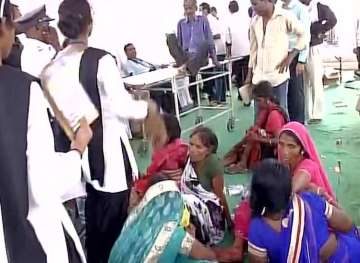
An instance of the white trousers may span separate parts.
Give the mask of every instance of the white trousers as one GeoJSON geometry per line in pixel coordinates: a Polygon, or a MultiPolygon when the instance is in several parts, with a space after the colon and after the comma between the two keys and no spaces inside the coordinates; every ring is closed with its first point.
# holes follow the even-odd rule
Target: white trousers
{"type": "Polygon", "coordinates": [[[304,81],[305,99],[305,103],[306,119],[322,119],[324,111],[324,89],[322,80],[324,71],[321,53],[320,52],[320,45],[310,47],[308,61],[305,67],[304,81]]]}
{"type": "Polygon", "coordinates": [[[193,102],[190,95],[189,90],[189,77],[185,77],[183,78],[177,78],[176,81],[176,87],[178,91],[178,96],[180,104],[180,107],[184,108],[185,107],[191,105],[193,102]]]}

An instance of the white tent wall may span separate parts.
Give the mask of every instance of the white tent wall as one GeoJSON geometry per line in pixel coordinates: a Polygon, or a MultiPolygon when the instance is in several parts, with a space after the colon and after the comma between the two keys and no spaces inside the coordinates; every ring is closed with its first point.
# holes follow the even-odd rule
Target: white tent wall
{"type": "MultiPolygon", "coordinates": [[[[172,60],[170,56],[166,45],[165,38],[166,33],[176,32],[177,21],[183,16],[183,0],[154,0],[150,1],[144,0],[133,0],[129,1],[119,0],[90,0],[94,16],[94,25],[92,35],[90,38],[90,44],[96,47],[103,48],[109,51],[124,61],[125,57],[123,50],[124,45],[129,42],[134,43],[138,52],[138,56],[146,60],[156,63],[166,63],[172,60]]],[[[49,15],[57,19],[57,11],[60,0],[14,0],[20,7],[23,14],[45,3],[49,15]]],[[[219,16],[223,18],[228,14],[228,0],[209,0],[208,3],[218,9],[219,16]]],[[[239,6],[247,9],[250,5],[249,0],[239,0],[239,6]],[[247,2],[243,6],[242,2],[247,2]]],[[[198,5],[202,2],[198,0],[198,5]]],[[[52,23],[55,27],[56,22],[52,23]]]]}
{"type": "Polygon", "coordinates": [[[356,44],[356,18],[360,16],[359,8],[360,8],[360,0],[322,0],[321,2],[328,5],[332,9],[335,14],[337,18],[337,24],[335,28],[335,33],[338,38],[338,46],[325,46],[323,50],[323,57],[325,61],[335,61],[335,56],[342,57],[346,61],[355,61],[356,57],[352,50],[356,44]]]}
{"type": "MultiPolygon", "coordinates": [[[[165,63],[171,61],[165,41],[165,33],[176,31],[177,22],[183,15],[183,0],[133,0],[129,1],[121,0],[90,0],[93,9],[94,17],[94,24],[93,33],[90,39],[90,44],[96,47],[103,48],[124,60],[123,46],[127,43],[131,42],[136,46],[139,57],[157,63],[165,63]]],[[[339,37],[339,47],[330,47],[328,51],[324,50],[324,55],[326,59],[331,59],[333,55],[340,55],[347,58],[354,59],[352,52],[355,42],[355,18],[360,7],[359,0],[321,0],[333,9],[338,19],[338,24],[336,30],[339,37]]],[[[12,0],[18,3],[23,13],[24,13],[44,3],[46,4],[48,12],[52,17],[57,18],[57,11],[60,0],[12,0]]],[[[209,5],[217,7],[220,18],[225,19],[228,14],[228,6],[229,0],[208,0],[209,5]]],[[[241,9],[250,7],[250,0],[238,0],[241,9]]],[[[198,0],[198,5],[202,2],[198,0]]]]}

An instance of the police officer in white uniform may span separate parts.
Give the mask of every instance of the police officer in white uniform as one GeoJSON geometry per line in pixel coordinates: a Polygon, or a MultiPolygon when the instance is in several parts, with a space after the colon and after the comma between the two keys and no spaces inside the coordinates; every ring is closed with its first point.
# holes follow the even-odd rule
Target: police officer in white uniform
{"type": "Polygon", "coordinates": [[[44,68],[52,59],[56,53],[54,47],[40,40],[43,39],[44,29],[49,26],[49,22],[55,20],[50,18],[46,14],[46,10],[45,6],[42,6],[18,18],[15,22],[16,23],[17,39],[15,45],[19,45],[14,47],[11,55],[5,63],[16,67],[27,73],[36,77],[39,77],[44,68]]]}

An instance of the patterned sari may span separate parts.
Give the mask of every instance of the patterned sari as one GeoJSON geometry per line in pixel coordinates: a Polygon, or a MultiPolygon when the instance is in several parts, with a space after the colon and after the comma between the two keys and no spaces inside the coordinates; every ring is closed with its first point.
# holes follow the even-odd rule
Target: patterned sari
{"type": "Polygon", "coordinates": [[[178,187],[174,181],[162,181],[150,187],[141,202],[133,209],[128,218],[119,237],[113,247],[109,259],[109,263],[137,263],[154,262],[175,263],[198,262],[207,262],[205,261],[193,260],[188,257],[195,239],[191,235],[186,232],[181,224],[184,209],[184,205],[178,187]]]}
{"type": "Polygon", "coordinates": [[[223,240],[225,232],[225,220],[223,210],[219,199],[215,194],[204,189],[200,183],[194,168],[189,159],[183,173],[181,181],[181,192],[182,192],[184,201],[191,213],[191,223],[196,227],[196,238],[205,245],[214,245],[219,243],[223,240]]]}

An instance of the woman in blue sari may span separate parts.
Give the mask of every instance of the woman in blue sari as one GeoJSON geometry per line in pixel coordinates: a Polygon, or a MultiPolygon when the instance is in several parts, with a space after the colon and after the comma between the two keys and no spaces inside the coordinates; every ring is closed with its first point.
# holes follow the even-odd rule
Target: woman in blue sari
{"type": "Polygon", "coordinates": [[[309,262],[313,263],[324,262],[336,263],[343,262],[360,262],[360,241],[358,233],[351,220],[344,212],[333,206],[319,196],[309,192],[294,195],[292,191],[290,170],[275,160],[269,159],[262,162],[254,171],[251,188],[251,196],[250,201],[253,214],[249,234],[249,248],[250,262],[274,262],[278,263],[287,262],[309,262]]]}
{"type": "Polygon", "coordinates": [[[140,202],[131,212],[119,237],[113,247],[109,259],[109,263],[132,263],[155,262],[172,263],[209,262],[205,260],[215,260],[215,255],[210,249],[205,247],[193,237],[194,236],[185,230],[189,227],[189,222],[190,216],[189,212],[185,209],[181,194],[175,181],[169,180],[163,176],[155,176],[144,196],[140,202]]]}

